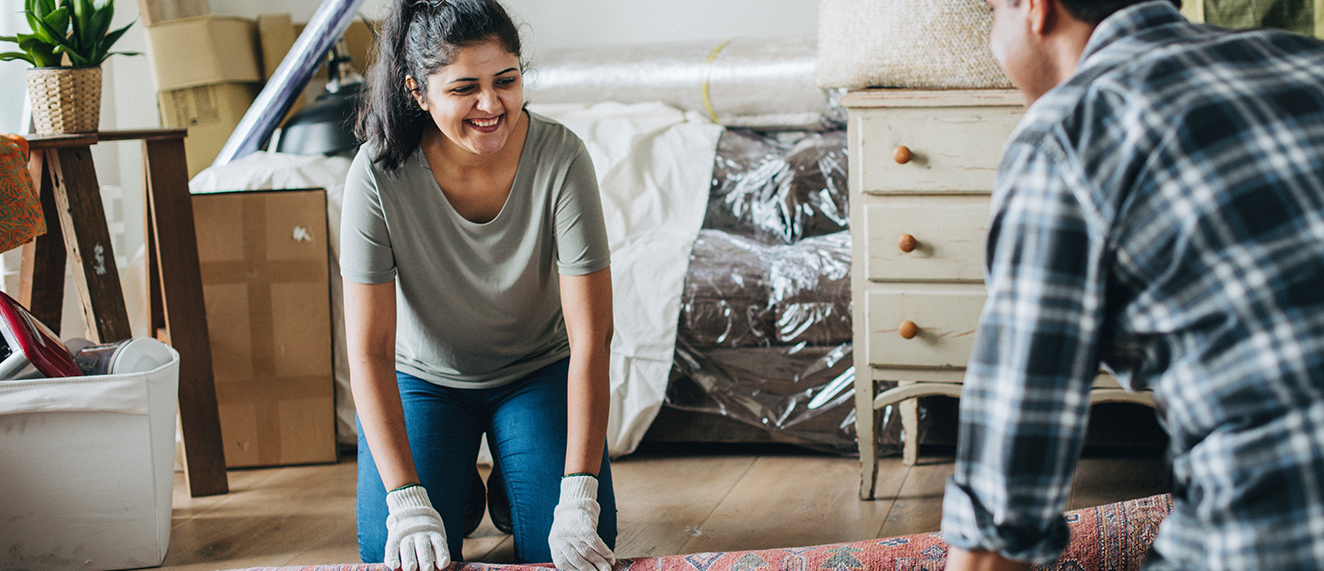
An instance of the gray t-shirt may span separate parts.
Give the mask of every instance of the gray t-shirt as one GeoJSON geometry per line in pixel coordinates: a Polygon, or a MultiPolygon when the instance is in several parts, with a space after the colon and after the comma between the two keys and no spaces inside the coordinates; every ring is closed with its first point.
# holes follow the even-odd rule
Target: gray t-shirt
{"type": "Polygon", "coordinates": [[[511,382],[570,354],[561,308],[558,275],[585,275],[609,267],[610,253],[592,159],[581,140],[561,124],[530,112],[529,129],[510,194],[500,213],[488,223],[474,223],[462,217],[442,193],[422,151],[414,152],[393,177],[373,164],[367,144],[359,152],[349,170],[345,187],[341,233],[341,275],[348,281],[374,285],[396,279],[397,308],[396,369],[443,386],[459,388],[488,388],[511,382]]]}

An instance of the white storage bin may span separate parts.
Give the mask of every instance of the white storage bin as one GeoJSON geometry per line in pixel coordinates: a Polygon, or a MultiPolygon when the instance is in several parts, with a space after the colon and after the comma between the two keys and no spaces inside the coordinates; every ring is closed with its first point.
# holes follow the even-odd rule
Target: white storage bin
{"type": "Polygon", "coordinates": [[[166,554],[170,535],[175,423],[178,389],[179,354],[171,349],[171,362],[146,373],[0,382],[0,570],[48,570],[75,569],[89,571],[160,566],[166,554]]]}

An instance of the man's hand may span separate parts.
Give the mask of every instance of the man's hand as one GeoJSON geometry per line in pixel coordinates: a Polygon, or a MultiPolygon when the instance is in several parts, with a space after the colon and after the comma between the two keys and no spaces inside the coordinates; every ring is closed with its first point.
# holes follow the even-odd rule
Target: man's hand
{"type": "Polygon", "coordinates": [[[968,551],[954,547],[948,549],[946,571],[1028,571],[1032,568],[1030,564],[1009,560],[995,552],[987,551],[968,551]]]}

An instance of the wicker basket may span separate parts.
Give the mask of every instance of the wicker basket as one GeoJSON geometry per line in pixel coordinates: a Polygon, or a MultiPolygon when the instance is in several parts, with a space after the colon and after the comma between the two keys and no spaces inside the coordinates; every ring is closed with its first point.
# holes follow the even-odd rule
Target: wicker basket
{"type": "Polygon", "coordinates": [[[102,86],[102,71],[100,67],[53,67],[49,68],[33,68],[26,70],[26,83],[32,106],[32,117],[37,134],[89,133],[97,131],[99,126],[102,86]]]}
{"type": "Polygon", "coordinates": [[[991,18],[988,7],[980,0],[819,0],[819,17],[817,83],[822,88],[850,88],[890,87],[917,89],[953,89],[1012,88],[1011,84],[993,57],[988,46],[991,18]]]}

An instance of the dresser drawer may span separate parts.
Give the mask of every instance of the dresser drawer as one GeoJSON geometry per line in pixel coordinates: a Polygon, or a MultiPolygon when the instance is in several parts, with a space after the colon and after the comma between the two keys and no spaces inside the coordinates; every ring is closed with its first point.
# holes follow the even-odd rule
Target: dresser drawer
{"type": "Polygon", "coordinates": [[[874,108],[853,110],[850,116],[851,142],[853,149],[860,149],[860,156],[851,158],[851,166],[857,168],[858,184],[852,187],[865,193],[990,192],[1002,149],[1023,114],[1021,107],[953,107],[949,108],[874,108]],[[897,148],[903,146],[908,149],[910,157],[904,164],[897,162],[897,148]]]}
{"type": "Polygon", "coordinates": [[[867,197],[863,206],[863,221],[868,242],[865,263],[866,276],[871,280],[934,281],[965,281],[982,282],[990,199],[988,195],[968,196],[914,197],[867,197]]]}
{"type": "Polygon", "coordinates": [[[968,360],[986,294],[983,284],[911,284],[876,283],[868,285],[864,297],[867,330],[866,348],[869,364],[881,366],[946,368],[964,368],[968,360]],[[917,329],[912,338],[902,337],[905,322],[914,323],[917,329]]]}

